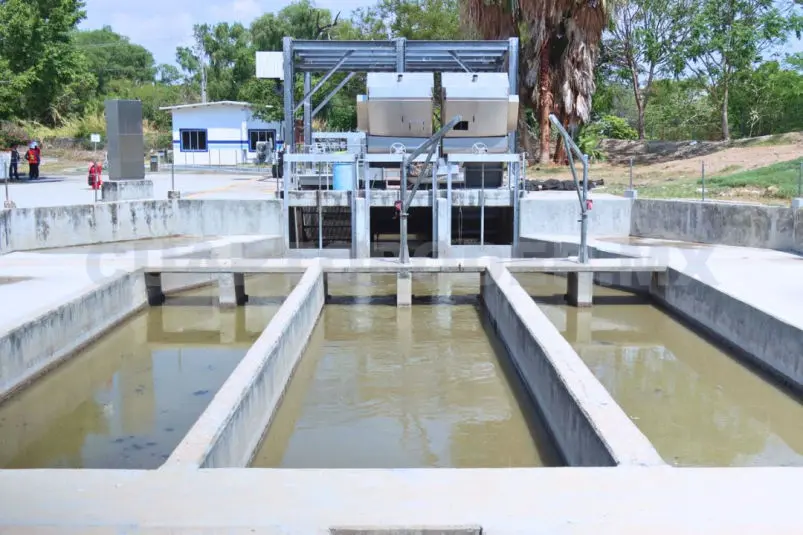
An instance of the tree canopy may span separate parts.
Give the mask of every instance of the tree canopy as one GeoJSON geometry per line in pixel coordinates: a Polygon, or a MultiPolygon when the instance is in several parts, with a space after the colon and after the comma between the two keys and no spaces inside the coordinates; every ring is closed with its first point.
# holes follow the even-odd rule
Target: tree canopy
{"type": "MultiPolygon", "coordinates": [[[[255,51],[281,50],[283,36],[306,39],[383,39],[397,37],[427,40],[520,37],[521,133],[524,148],[534,156],[549,150],[549,132],[544,130],[543,118],[554,112],[590,135],[611,135],[669,139],[719,139],[803,130],[803,53],[784,55],[781,46],[803,29],[800,4],[790,0],[595,0],[557,0],[377,0],[373,6],[346,13],[320,9],[310,0],[299,0],[274,13],[265,13],[249,23],[229,22],[195,25],[192,46],[176,48],[175,64],[157,65],[152,52],[108,27],[90,30],[78,29],[86,14],[84,0],[0,0],[0,121],[55,126],[101,113],[106,98],[134,98],[142,100],[145,117],[155,129],[169,131],[169,118],[159,106],[201,101],[203,86],[208,100],[241,100],[253,103],[259,114],[275,120],[282,114],[282,92],[278,81],[255,79],[255,51]]],[[[334,131],[356,127],[356,95],[364,90],[364,75],[357,75],[323,108],[316,120],[334,131]]],[[[344,72],[330,78],[315,101],[343,80],[344,72]]],[[[303,82],[298,78],[294,88],[297,100],[302,97],[303,82]]]]}

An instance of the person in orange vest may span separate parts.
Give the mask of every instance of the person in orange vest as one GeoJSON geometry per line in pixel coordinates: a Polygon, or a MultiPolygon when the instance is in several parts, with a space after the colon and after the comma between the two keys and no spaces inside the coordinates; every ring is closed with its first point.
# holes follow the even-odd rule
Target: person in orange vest
{"type": "Polygon", "coordinates": [[[88,182],[92,189],[96,190],[101,188],[102,184],[102,165],[100,162],[96,162],[92,161],[94,162],[90,162],[88,178],[88,182]]]}
{"type": "Polygon", "coordinates": [[[41,160],[41,152],[39,148],[37,143],[34,142],[30,147],[26,153],[25,158],[28,163],[29,167],[29,179],[39,179],[39,167],[41,160]]]}

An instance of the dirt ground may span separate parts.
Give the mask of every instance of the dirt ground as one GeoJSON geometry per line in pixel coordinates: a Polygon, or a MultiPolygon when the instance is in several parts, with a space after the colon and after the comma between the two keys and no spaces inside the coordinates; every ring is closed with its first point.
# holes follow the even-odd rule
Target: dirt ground
{"type": "MultiPolygon", "coordinates": [[[[638,189],[652,188],[664,186],[688,186],[700,179],[704,162],[706,176],[710,177],[754,169],[803,157],[803,133],[781,135],[740,141],[730,145],[723,143],[693,144],[703,146],[696,150],[688,150],[689,144],[675,144],[678,148],[675,154],[668,154],[665,149],[656,157],[645,156],[644,143],[632,142],[614,142],[603,145],[603,149],[614,147],[611,157],[606,161],[591,164],[589,178],[593,180],[604,180],[606,190],[612,193],[620,193],[629,186],[629,158],[634,157],[633,174],[633,186],[638,189]]],[[[533,165],[527,169],[527,178],[541,180],[548,178],[567,180],[573,178],[567,166],[533,165]]],[[[779,202],[771,199],[763,199],[766,195],[764,190],[743,188],[720,193],[730,199],[769,202],[779,202]]]]}

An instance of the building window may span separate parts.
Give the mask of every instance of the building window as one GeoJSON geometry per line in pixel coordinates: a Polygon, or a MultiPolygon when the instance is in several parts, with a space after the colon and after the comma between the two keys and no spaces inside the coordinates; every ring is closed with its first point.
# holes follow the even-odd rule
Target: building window
{"type": "Polygon", "coordinates": [[[272,143],[275,147],[275,130],[262,130],[253,129],[248,131],[249,144],[249,148],[250,152],[256,152],[256,146],[258,142],[270,142],[269,147],[272,143]]]}
{"type": "Polygon", "coordinates": [[[186,129],[188,130],[180,130],[181,138],[181,152],[206,152],[208,149],[207,130],[186,129]]]}

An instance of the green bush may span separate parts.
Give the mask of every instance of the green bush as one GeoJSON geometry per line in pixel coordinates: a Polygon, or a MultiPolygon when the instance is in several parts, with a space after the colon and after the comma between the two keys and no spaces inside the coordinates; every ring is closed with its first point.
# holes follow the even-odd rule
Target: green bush
{"type": "Polygon", "coordinates": [[[3,121],[0,124],[0,149],[5,149],[20,145],[27,145],[31,138],[27,131],[23,128],[11,122],[3,121]]]}
{"type": "Polygon", "coordinates": [[[638,132],[624,119],[620,117],[612,115],[603,115],[589,124],[584,130],[600,139],[638,140],[638,132]]]}

